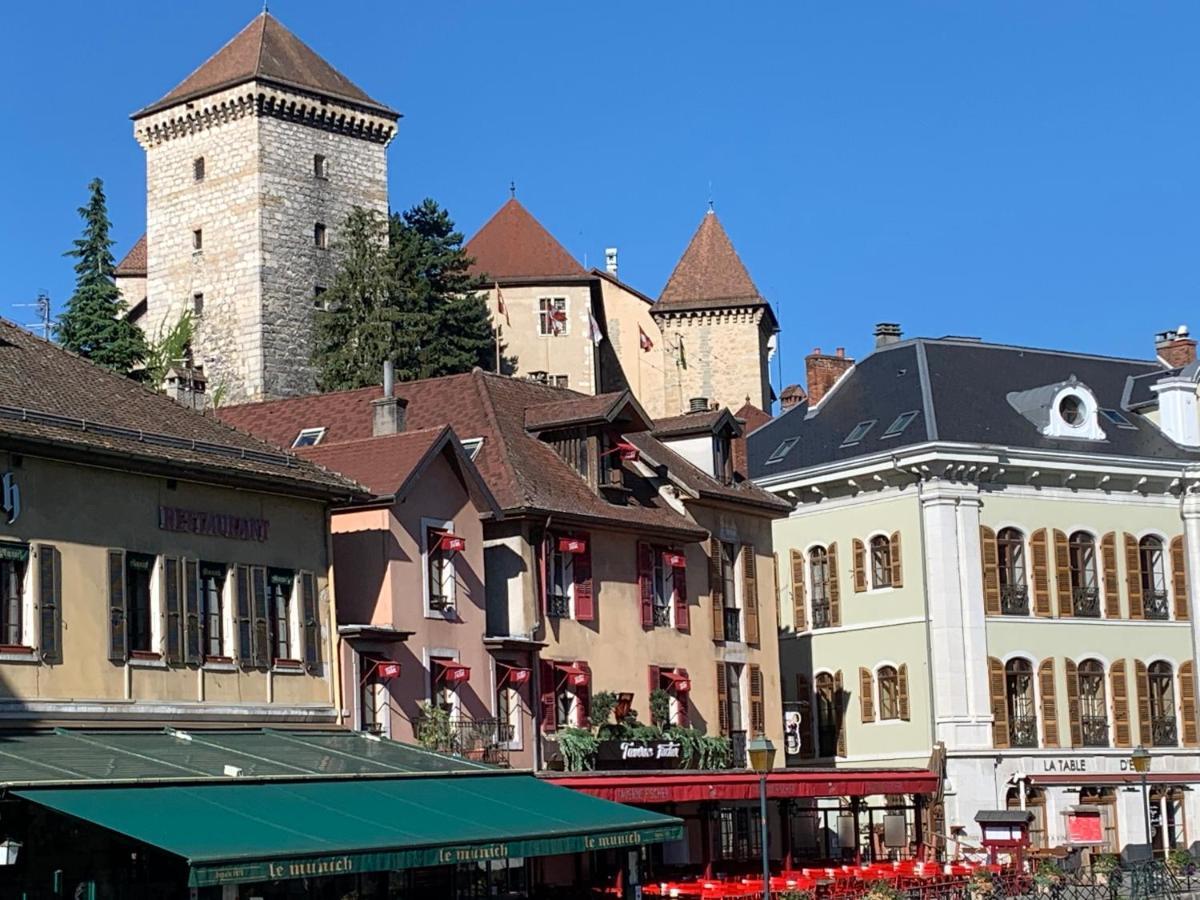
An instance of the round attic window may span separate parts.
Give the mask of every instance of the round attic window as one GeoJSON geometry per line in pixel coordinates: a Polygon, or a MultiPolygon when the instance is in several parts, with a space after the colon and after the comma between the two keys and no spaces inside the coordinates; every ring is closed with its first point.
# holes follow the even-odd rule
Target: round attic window
{"type": "Polygon", "coordinates": [[[1058,405],[1058,412],[1063,421],[1073,427],[1078,427],[1084,424],[1085,408],[1083,401],[1078,395],[1068,394],[1061,399],[1058,405]]]}

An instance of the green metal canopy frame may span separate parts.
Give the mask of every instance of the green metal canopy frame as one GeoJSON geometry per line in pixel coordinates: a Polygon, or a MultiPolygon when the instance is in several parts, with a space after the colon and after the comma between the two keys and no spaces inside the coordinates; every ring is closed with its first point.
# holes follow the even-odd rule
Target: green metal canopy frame
{"type": "Polygon", "coordinates": [[[173,786],[28,788],[12,792],[24,799],[127,836],[188,860],[192,887],[392,870],[515,857],[539,856],[642,845],[680,839],[684,830],[679,819],[613,803],[542,782],[528,775],[482,772],[441,776],[230,783],[226,781],[173,786]]]}

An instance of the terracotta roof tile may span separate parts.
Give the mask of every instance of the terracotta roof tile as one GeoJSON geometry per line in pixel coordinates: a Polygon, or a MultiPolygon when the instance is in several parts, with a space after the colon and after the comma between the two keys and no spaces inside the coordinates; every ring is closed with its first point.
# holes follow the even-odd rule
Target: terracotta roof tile
{"type": "MultiPolygon", "coordinates": [[[[525,410],[525,427],[532,431],[543,431],[571,425],[587,425],[614,421],[631,405],[637,406],[628,390],[588,396],[578,396],[565,400],[531,406],[525,410]]],[[[648,423],[640,408],[633,408],[626,420],[632,419],[631,430],[645,430],[648,423]]]]}
{"type": "Polygon", "coordinates": [[[765,303],[714,212],[710,210],[705,216],[675,268],[660,296],[657,304],[692,308],[737,305],[761,305],[765,303]]]}
{"type": "Polygon", "coordinates": [[[395,112],[374,100],[322,58],[265,10],[183,81],[158,101],[134,114],[137,118],[170,106],[253,80],[267,81],[344,101],[395,117],[395,112]]]}
{"type": "MultiPolygon", "coordinates": [[[[726,408],[719,408],[703,412],[689,413],[655,420],[652,431],[655,437],[659,438],[711,432],[724,420],[733,418],[726,408]]],[[[731,421],[736,430],[741,431],[736,422],[731,421]]]]}
{"type": "Polygon", "coordinates": [[[147,275],[147,240],[144,233],[131,248],[117,265],[115,271],[116,276],[135,277],[147,275]]]}
{"type": "Polygon", "coordinates": [[[773,416],[748,401],[734,414],[736,418],[744,423],[744,433],[747,435],[755,430],[772,421],[773,416]]]}
{"type": "Polygon", "coordinates": [[[514,197],[506,202],[470,240],[465,247],[466,254],[474,259],[471,274],[495,280],[587,276],[587,272],[573,257],[514,197]]]}
{"type": "Polygon", "coordinates": [[[385,496],[395,493],[405,482],[447,430],[443,427],[417,430],[376,438],[368,438],[336,444],[310,446],[297,450],[298,454],[326,468],[347,476],[367,487],[374,495],[385,496]]]}
{"type": "Polygon", "coordinates": [[[214,419],[187,409],[164,396],[91,363],[0,318],[0,440],[9,446],[33,445],[69,457],[117,458],[128,464],[131,459],[147,470],[169,470],[183,477],[200,473],[207,480],[250,480],[281,491],[290,487],[304,492],[343,497],[362,492],[357,485],[214,419]]]}

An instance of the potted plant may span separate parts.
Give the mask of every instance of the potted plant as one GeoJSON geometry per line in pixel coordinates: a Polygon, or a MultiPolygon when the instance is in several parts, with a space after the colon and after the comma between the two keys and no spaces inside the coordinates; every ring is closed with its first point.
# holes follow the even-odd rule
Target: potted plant
{"type": "Polygon", "coordinates": [[[1044,859],[1039,862],[1033,878],[1038,895],[1055,897],[1060,893],[1065,879],[1062,869],[1054,860],[1044,859]]]}
{"type": "Polygon", "coordinates": [[[566,771],[584,771],[594,768],[595,756],[599,741],[589,730],[578,728],[565,728],[559,730],[556,735],[558,747],[561,754],[566,771]]]}
{"type": "Polygon", "coordinates": [[[1121,879],[1120,858],[1117,854],[1101,854],[1096,857],[1092,864],[1092,872],[1096,884],[1101,885],[1119,884],[1121,879]]]}
{"type": "Polygon", "coordinates": [[[814,900],[814,896],[811,891],[803,890],[787,890],[778,894],[778,900],[814,900]]]}
{"type": "Polygon", "coordinates": [[[967,887],[971,900],[990,900],[996,894],[996,886],[993,873],[985,869],[981,869],[974,872],[969,879],[967,887]]]}
{"type": "Polygon", "coordinates": [[[1196,864],[1188,851],[1176,848],[1168,851],[1165,861],[1168,871],[1175,875],[1190,875],[1196,872],[1196,864]]]}
{"type": "Polygon", "coordinates": [[[905,900],[906,894],[894,885],[886,881],[881,880],[871,883],[867,892],[863,896],[864,900],[905,900]]]}

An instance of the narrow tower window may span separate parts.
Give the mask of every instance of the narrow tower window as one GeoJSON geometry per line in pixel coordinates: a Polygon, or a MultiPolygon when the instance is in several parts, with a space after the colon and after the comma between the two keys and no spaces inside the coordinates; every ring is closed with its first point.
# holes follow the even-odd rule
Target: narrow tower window
{"type": "Polygon", "coordinates": [[[319,222],[314,225],[314,245],[318,248],[323,249],[327,249],[327,232],[325,224],[319,222]]]}
{"type": "Polygon", "coordinates": [[[193,176],[195,182],[203,181],[205,177],[205,158],[201,156],[195,158],[193,162],[193,176]]]}
{"type": "Polygon", "coordinates": [[[327,158],[321,154],[315,154],[313,160],[314,177],[320,179],[324,179],[328,178],[328,167],[327,158]]]}
{"type": "Polygon", "coordinates": [[[192,243],[194,251],[202,251],[203,247],[203,234],[202,229],[198,228],[193,230],[192,235],[192,243]]]}

